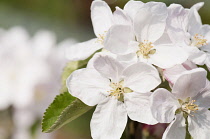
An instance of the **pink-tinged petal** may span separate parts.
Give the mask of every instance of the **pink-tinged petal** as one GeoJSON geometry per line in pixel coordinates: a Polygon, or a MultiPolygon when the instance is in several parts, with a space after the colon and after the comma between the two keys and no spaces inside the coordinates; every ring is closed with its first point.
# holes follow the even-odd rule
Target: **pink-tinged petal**
{"type": "Polygon", "coordinates": [[[188,117],[189,125],[188,129],[190,133],[193,138],[194,139],[208,139],[210,135],[210,111],[207,109],[202,109],[198,110],[195,114],[193,113],[194,116],[190,116],[188,117]]]}
{"type": "Polygon", "coordinates": [[[132,0],[128,1],[124,7],[124,11],[129,15],[132,20],[134,20],[134,18],[139,9],[143,7],[144,5],[144,3],[140,1],[135,1],[132,0]]]}
{"type": "Polygon", "coordinates": [[[72,45],[68,47],[66,47],[66,50],[65,54],[67,59],[71,61],[74,61],[83,60],[89,57],[90,56],[96,51],[102,48],[103,47],[97,39],[91,39],[91,40],[84,42],[72,45]]]}
{"type": "Polygon", "coordinates": [[[203,88],[204,90],[206,83],[206,77],[207,73],[204,69],[200,68],[196,68],[198,69],[192,69],[194,70],[187,71],[180,76],[176,81],[173,87],[172,92],[178,99],[185,99],[189,97],[193,97],[195,96],[202,91],[203,88]]]}
{"type": "Polygon", "coordinates": [[[94,68],[103,76],[109,79],[111,79],[112,82],[117,82],[117,84],[120,80],[122,75],[122,72],[124,69],[123,65],[117,61],[117,60],[110,56],[106,55],[107,56],[99,55],[94,62],[94,68]]]}
{"type": "Polygon", "coordinates": [[[130,119],[136,121],[147,124],[152,125],[157,124],[157,120],[154,119],[151,112],[150,107],[150,103],[149,98],[151,94],[150,92],[142,94],[134,92],[130,93],[128,93],[124,94],[124,104],[125,102],[127,112],[130,119]]]}
{"type": "Polygon", "coordinates": [[[118,54],[128,54],[130,52],[128,46],[129,48],[129,43],[132,39],[133,35],[132,29],[130,25],[115,25],[110,28],[110,29],[107,33],[104,43],[104,48],[108,50],[113,53],[118,54]]]}
{"type": "Polygon", "coordinates": [[[137,92],[145,93],[150,91],[159,85],[161,82],[159,75],[159,74],[156,68],[155,68],[151,65],[145,63],[139,62],[137,63],[132,65],[128,67],[123,71],[124,83],[126,87],[128,87],[134,91],[137,92]]]}
{"type": "Polygon", "coordinates": [[[134,19],[134,30],[138,41],[141,42],[145,40],[150,40],[148,41],[154,42],[160,38],[163,34],[165,29],[166,23],[167,13],[167,9],[165,4],[160,2],[148,2],[140,9],[138,11],[134,19]]]}
{"type": "Polygon", "coordinates": [[[107,3],[101,0],[95,0],[92,2],[91,9],[91,18],[94,30],[96,36],[98,37],[106,32],[110,28],[113,23],[112,22],[113,18],[112,20],[113,17],[112,12],[110,8],[107,3]]]}
{"type": "Polygon", "coordinates": [[[94,112],[92,117],[90,127],[91,125],[91,134],[93,139],[120,139],[124,130],[126,126],[127,120],[127,113],[124,104],[116,99],[111,98],[107,98],[106,100],[97,105],[95,112],[94,112]]]}
{"type": "Polygon", "coordinates": [[[183,64],[175,65],[174,67],[166,69],[163,70],[163,74],[165,79],[172,85],[175,83],[179,76],[183,74],[183,72],[188,71],[186,70],[191,70],[197,68],[197,66],[193,63],[187,60],[187,62],[186,60],[183,64]]]}
{"type": "Polygon", "coordinates": [[[110,82],[109,79],[107,79],[101,76],[96,70],[92,69],[80,69],[75,71],[67,78],[66,85],[70,94],[80,99],[86,104],[90,106],[93,106],[99,103],[106,98],[107,95],[108,97],[108,92],[106,92],[112,89],[109,86],[110,82]]]}
{"type": "Polygon", "coordinates": [[[184,66],[179,64],[180,65],[175,65],[174,67],[166,69],[163,71],[164,78],[172,85],[173,85],[179,76],[185,71],[187,71],[187,70],[184,66]]]}
{"type": "Polygon", "coordinates": [[[156,51],[154,54],[150,55],[149,62],[159,67],[164,69],[173,67],[174,66],[178,64],[182,64],[183,63],[187,60],[188,56],[189,55],[185,52],[184,52],[182,48],[171,45],[159,45],[155,47],[156,51]]]}
{"type": "Polygon", "coordinates": [[[175,120],[172,122],[170,124],[165,131],[163,135],[162,139],[185,139],[186,131],[185,119],[184,118],[181,114],[177,114],[179,115],[176,115],[175,120]]]}
{"type": "Polygon", "coordinates": [[[178,108],[179,107],[178,100],[174,97],[172,93],[165,89],[159,88],[152,94],[150,98],[151,100],[151,110],[154,117],[158,122],[163,123],[170,123],[175,117],[175,112],[178,108]]]}

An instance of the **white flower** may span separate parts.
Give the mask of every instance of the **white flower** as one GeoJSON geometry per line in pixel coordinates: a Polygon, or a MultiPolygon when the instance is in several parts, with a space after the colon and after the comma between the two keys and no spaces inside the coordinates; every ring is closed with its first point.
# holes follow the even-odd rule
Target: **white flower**
{"type": "Polygon", "coordinates": [[[206,86],[206,77],[207,73],[204,69],[198,68],[187,72],[179,77],[174,84],[172,89],[172,93],[164,89],[157,89],[151,96],[151,110],[154,117],[161,123],[170,123],[163,136],[163,139],[185,139],[186,131],[186,127],[185,120],[189,121],[188,122],[188,128],[189,132],[194,139],[208,139],[210,132],[209,133],[210,127],[210,113],[208,109],[210,106],[210,88],[208,80],[206,86]]]}
{"type": "Polygon", "coordinates": [[[188,9],[184,9],[181,5],[175,4],[170,5],[168,9],[169,13],[169,17],[167,21],[168,28],[167,29],[169,36],[173,42],[183,47],[188,54],[189,52],[189,58],[187,58],[196,64],[201,65],[206,64],[209,68],[210,66],[210,43],[209,45],[210,39],[210,26],[208,25],[202,25],[201,19],[199,14],[197,10],[199,10],[203,5],[203,3],[199,3],[188,9]]]}
{"type": "Polygon", "coordinates": [[[116,24],[123,24],[121,25],[131,24],[131,21],[129,17],[125,14],[123,10],[118,7],[116,7],[116,10],[113,14],[110,8],[107,4],[107,3],[101,0],[95,0],[92,2],[91,9],[91,16],[94,32],[97,38],[92,39],[88,41],[76,44],[71,46],[67,48],[66,53],[67,60],[68,59],[72,61],[83,60],[87,58],[93,54],[96,51],[102,48],[105,42],[106,35],[110,28],[112,26],[116,24]]]}
{"type": "Polygon", "coordinates": [[[81,69],[74,71],[71,75],[67,80],[66,84],[70,93],[74,96],[79,98],[86,104],[91,106],[97,105],[96,109],[93,115],[91,122],[91,134],[94,139],[115,139],[120,138],[126,125],[127,121],[127,115],[133,120],[149,124],[156,124],[156,122],[152,116],[149,107],[149,97],[151,93],[149,91],[153,89],[160,83],[160,79],[157,71],[154,67],[149,65],[145,63],[137,63],[130,66],[126,68],[121,64],[113,58],[109,56],[98,56],[94,62],[94,68],[89,68],[81,69]]]}
{"type": "Polygon", "coordinates": [[[143,6],[139,6],[138,12],[135,11],[132,15],[134,17],[133,26],[129,25],[118,25],[112,26],[110,30],[108,31],[106,39],[104,44],[106,49],[113,53],[120,55],[126,55],[132,53],[135,58],[141,61],[150,63],[155,65],[161,68],[169,68],[177,64],[180,64],[187,60],[188,55],[180,48],[170,44],[166,44],[168,37],[165,37],[164,30],[165,32],[167,13],[167,8],[165,4],[160,2],[148,2],[143,6]],[[162,38],[163,34],[165,38],[162,38]]]}

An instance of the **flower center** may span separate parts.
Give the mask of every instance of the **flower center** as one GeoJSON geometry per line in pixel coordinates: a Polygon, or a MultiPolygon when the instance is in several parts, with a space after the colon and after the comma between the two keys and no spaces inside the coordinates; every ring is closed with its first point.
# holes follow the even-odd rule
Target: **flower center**
{"type": "Polygon", "coordinates": [[[104,43],[105,35],[107,31],[106,30],[103,34],[99,34],[96,42],[99,43],[103,44],[104,43]]]}
{"type": "Polygon", "coordinates": [[[138,46],[139,46],[139,51],[138,49],[137,54],[138,56],[142,55],[143,57],[143,58],[147,59],[151,57],[149,57],[150,54],[154,54],[156,51],[156,49],[151,49],[155,46],[152,45],[152,42],[147,41],[149,40],[145,40],[142,42],[140,42],[138,46]]]}
{"type": "Polygon", "coordinates": [[[207,41],[208,40],[203,38],[205,37],[203,35],[195,34],[195,36],[191,39],[192,43],[191,41],[191,46],[195,46],[199,48],[203,46],[208,44],[207,41]]]}
{"type": "Polygon", "coordinates": [[[113,90],[107,91],[111,94],[108,96],[114,97],[120,101],[124,101],[124,96],[123,95],[124,93],[128,93],[133,92],[130,88],[126,87],[122,87],[124,86],[124,81],[123,80],[118,83],[114,83],[112,82],[111,81],[110,86],[112,89],[113,90]]]}
{"type": "Polygon", "coordinates": [[[184,101],[183,101],[179,99],[179,102],[181,106],[180,110],[181,108],[181,112],[182,111],[186,113],[188,115],[195,116],[191,114],[194,113],[196,113],[199,109],[198,110],[198,105],[194,104],[196,101],[197,100],[191,100],[190,96],[189,98],[188,98],[184,101]]]}

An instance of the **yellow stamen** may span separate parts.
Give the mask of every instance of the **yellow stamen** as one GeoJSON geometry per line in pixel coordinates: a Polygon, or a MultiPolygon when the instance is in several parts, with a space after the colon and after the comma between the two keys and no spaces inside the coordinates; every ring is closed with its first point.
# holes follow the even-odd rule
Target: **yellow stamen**
{"type": "Polygon", "coordinates": [[[97,41],[95,42],[103,44],[104,43],[105,35],[107,31],[106,30],[103,34],[99,34],[98,37],[97,41]]]}
{"type": "Polygon", "coordinates": [[[139,51],[138,49],[137,54],[138,56],[142,55],[143,57],[143,58],[147,59],[151,57],[149,57],[150,54],[154,54],[156,51],[156,49],[151,49],[154,47],[152,43],[147,40],[144,40],[144,42],[139,43],[139,51]]]}
{"type": "Polygon", "coordinates": [[[122,96],[123,98],[123,94],[126,93],[134,92],[129,88],[127,87],[123,87],[124,85],[124,81],[123,80],[118,83],[113,83],[113,81],[110,85],[110,86],[112,89],[113,90],[107,91],[111,94],[108,96],[113,96],[117,99],[119,100],[122,96]]]}
{"type": "Polygon", "coordinates": [[[199,109],[198,110],[198,105],[194,104],[196,101],[197,100],[190,100],[190,98],[187,98],[185,102],[183,101],[178,100],[180,101],[178,102],[182,102],[181,105],[181,109],[182,111],[187,113],[188,115],[195,116],[190,113],[196,113],[199,109]]]}
{"type": "Polygon", "coordinates": [[[195,35],[192,39],[192,43],[190,44],[199,48],[203,46],[208,44],[207,41],[208,40],[203,38],[205,37],[203,35],[195,34],[195,35]]]}

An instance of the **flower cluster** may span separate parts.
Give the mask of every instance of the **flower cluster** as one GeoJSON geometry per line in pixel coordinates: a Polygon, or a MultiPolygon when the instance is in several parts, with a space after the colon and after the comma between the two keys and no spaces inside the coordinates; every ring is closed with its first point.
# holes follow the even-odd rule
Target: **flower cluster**
{"type": "Polygon", "coordinates": [[[171,4],[168,8],[163,2],[152,2],[144,3],[140,1],[129,1],[122,9],[117,7],[113,13],[109,7],[103,0],[93,0],[91,7],[91,17],[96,38],[72,46],[67,49],[66,55],[69,60],[73,61],[86,59],[94,54],[88,63],[87,67],[73,72],[69,77],[66,82],[69,92],[89,106],[97,106],[91,121],[91,134],[93,139],[118,139],[121,137],[126,125],[128,117],[132,120],[151,125],[158,123],[170,123],[163,135],[163,139],[184,139],[188,131],[194,139],[207,139],[210,134],[210,113],[207,108],[210,108],[210,89],[209,82],[206,77],[208,73],[202,68],[198,68],[197,65],[205,65],[210,69],[210,25],[202,25],[198,11],[203,5],[203,3],[197,3],[189,9],[185,8],[178,4],[171,4]],[[164,82],[168,83],[171,86],[167,88],[160,88],[159,85],[164,82]]]}

